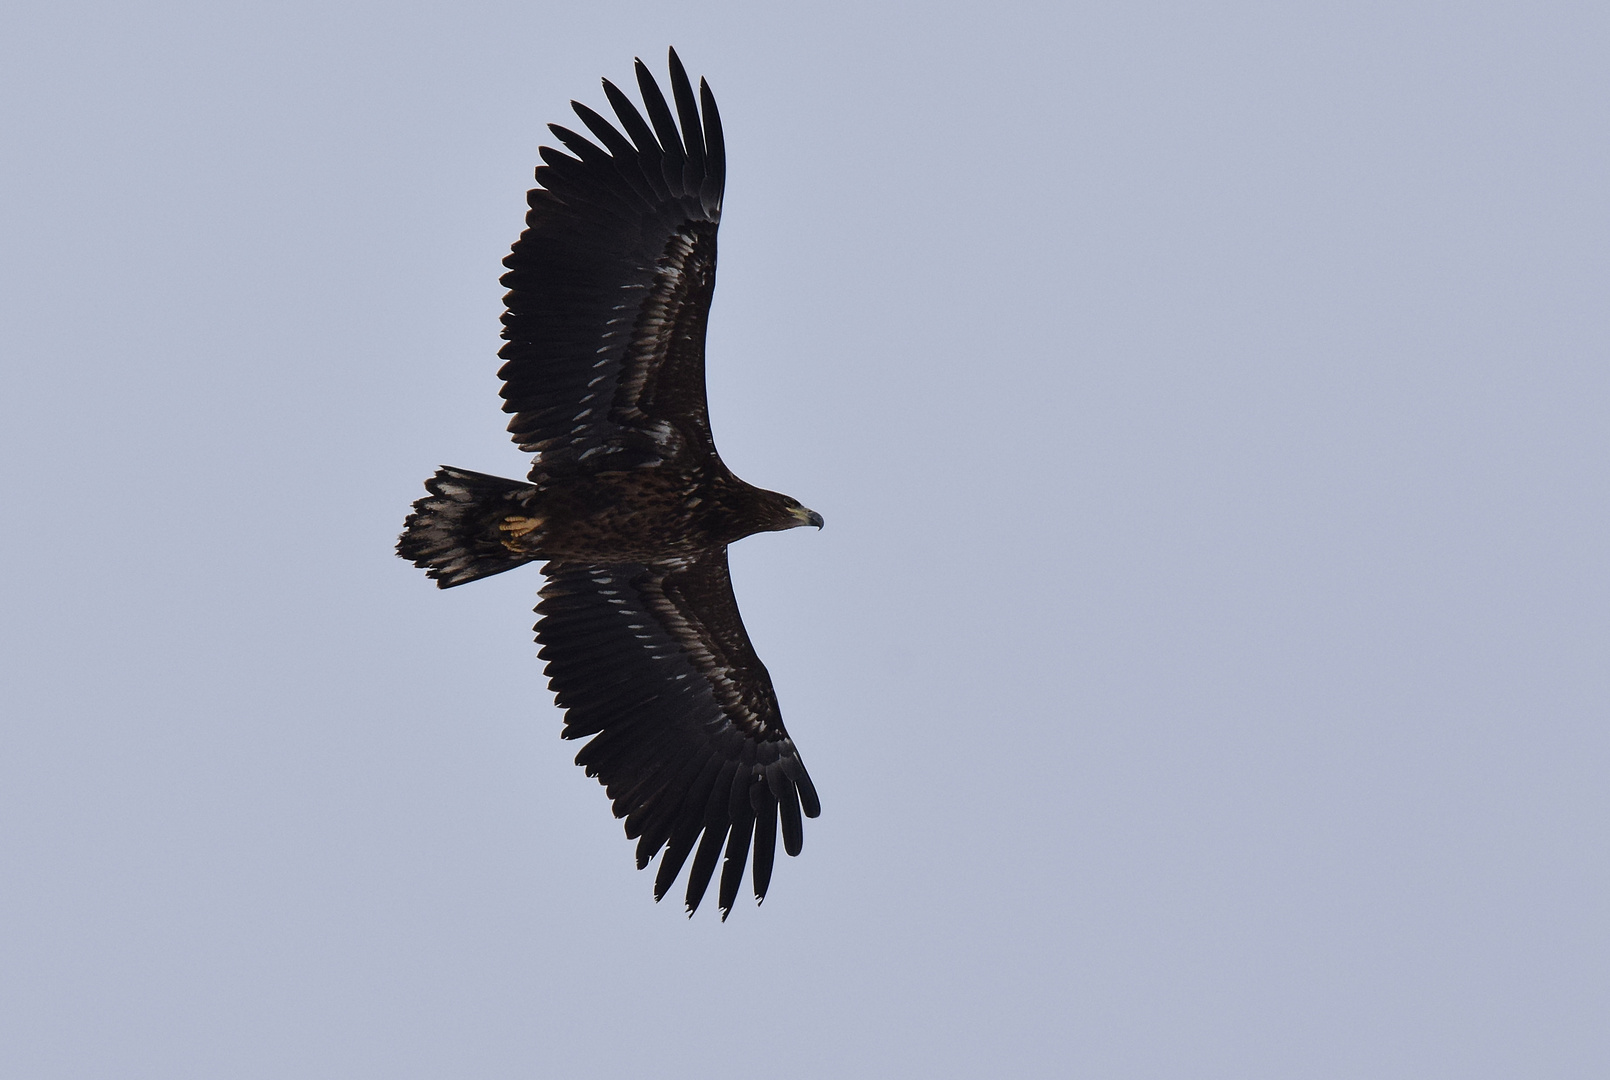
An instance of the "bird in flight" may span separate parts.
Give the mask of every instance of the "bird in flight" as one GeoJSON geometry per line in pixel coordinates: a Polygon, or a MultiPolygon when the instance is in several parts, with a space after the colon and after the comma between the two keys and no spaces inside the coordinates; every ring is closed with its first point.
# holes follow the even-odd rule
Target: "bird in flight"
{"type": "Polygon", "coordinates": [[[562,738],[587,740],[575,760],[602,783],[644,869],[662,851],[653,896],[663,898],[692,854],[685,895],[689,915],[697,909],[720,860],[719,909],[725,921],[749,863],[757,902],[768,892],[779,829],[788,855],[800,853],[803,817],[819,816],[819,798],[781,716],[772,683],[742,624],[729,576],[727,545],[753,533],[823,525],[822,517],[790,497],[749,485],[730,472],[716,451],[708,419],[704,353],[725,174],[725,147],[716,101],[702,78],[696,94],[674,48],[669,54],[671,104],[641,60],[634,65],[644,111],[607,79],[602,84],[619,126],[579,102],[571,105],[596,142],[560,125],[549,128],[569,154],[544,145],[523,232],[506,258],[502,395],[514,442],[536,458],[524,483],[446,466],[428,480],[397,544],[397,551],[446,589],[534,562],[543,562],[536,636],[551,688],[565,716],[562,738]]]}

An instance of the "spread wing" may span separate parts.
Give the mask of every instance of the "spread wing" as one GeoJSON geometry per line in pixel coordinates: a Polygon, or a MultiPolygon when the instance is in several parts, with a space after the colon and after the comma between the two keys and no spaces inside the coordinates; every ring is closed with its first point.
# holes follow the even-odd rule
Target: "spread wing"
{"type": "Polygon", "coordinates": [[[637,863],[643,869],[664,848],[653,891],[658,901],[668,890],[698,842],[685,893],[690,914],[697,908],[725,847],[718,902],[724,919],[735,900],[753,839],[753,889],[763,900],[771,877],[779,821],[786,851],[793,856],[802,849],[802,815],[815,818],[821,810],[815,789],[781,720],[770,677],[745,632],[732,590],[724,547],[695,558],[646,564],[600,566],[548,563],[536,630],[550,684],[566,714],[564,738],[592,737],[575,760],[604,784],[629,838],[638,838],[637,863]]]}
{"type": "Polygon", "coordinates": [[[674,49],[669,61],[675,114],[641,60],[635,69],[648,118],[607,79],[603,85],[621,128],[578,102],[572,106],[601,146],[557,124],[549,127],[573,156],[542,146],[537,188],[529,192],[527,227],[508,256],[501,375],[510,432],[522,449],[539,455],[531,478],[586,462],[588,468],[612,469],[700,459],[713,453],[704,382],[704,334],[714,283],[717,231],[725,173],[724,142],[715,100],[702,78],[697,99],[674,49]]]}

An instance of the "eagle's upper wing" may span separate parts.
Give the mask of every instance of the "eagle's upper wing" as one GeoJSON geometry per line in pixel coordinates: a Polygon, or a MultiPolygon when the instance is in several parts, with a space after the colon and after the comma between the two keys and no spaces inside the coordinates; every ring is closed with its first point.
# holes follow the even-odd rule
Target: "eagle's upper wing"
{"type": "Polygon", "coordinates": [[[666,893],[698,840],[685,896],[690,913],[698,906],[725,846],[719,898],[723,919],[734,903],[753,836],[753,885],[757,899],[764,897],[770,880],[779,820],[787,853],[798,854],[802,844],[801,813],[812,818],[821,812],[816,792],[781,719],[770,678],[745,632],[732,590],[724,548],[691,559],[600,567],[550,562],[543,570],[549,578],[538,607],[537,637],[556,702],[566,710],[565,738],[592,737],[575,759],[604,784],[629,838],[638,838],[637,859],[641,869],[665,846],[654,889],[656,900],[666,893]]]}
{"type": "Polygon", "coordinates": [[[716,265],[716,237],[725,173],[724,140],[713,95],[701,79],[698,100],[674,49],[669,63],[676,118],[647,68],[638,60],[636,72],[648,119],[608,80],[602,84],[625,133],[582,104],[572,106],[602,147],[557,124],[549,127],[575,157],[543,146],[525,229],[507,259],[502,378],[510,431],[521,448],[540,455],[532,477],[584,461],[591,467],[622,468],[663,461],[695,460],[712,453],[704,380],[704,340],[716,265]]]}

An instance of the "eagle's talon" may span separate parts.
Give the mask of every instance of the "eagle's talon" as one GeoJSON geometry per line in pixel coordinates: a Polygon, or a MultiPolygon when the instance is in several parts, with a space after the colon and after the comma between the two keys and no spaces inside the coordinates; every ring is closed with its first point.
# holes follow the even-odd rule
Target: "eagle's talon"
{"type": "Polygon", "coordinates": [[[509,533],[511,539],[517,539],[523,537],[541,526],[545,519],[519,516],[508,516],[497,527],[499,531],[509,533]]]}

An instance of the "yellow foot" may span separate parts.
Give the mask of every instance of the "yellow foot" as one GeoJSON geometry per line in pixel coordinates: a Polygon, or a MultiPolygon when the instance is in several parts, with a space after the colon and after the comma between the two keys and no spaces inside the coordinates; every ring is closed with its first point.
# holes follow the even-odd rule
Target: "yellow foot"
{"type": "Polygon", "coordinates": [[[517,516],[511,516],[506,518],[497,526],[498,530],[510,534],[509,539],[518,539],[539,528],[544,522],[544,518],[537,518],[517,516]]]}

